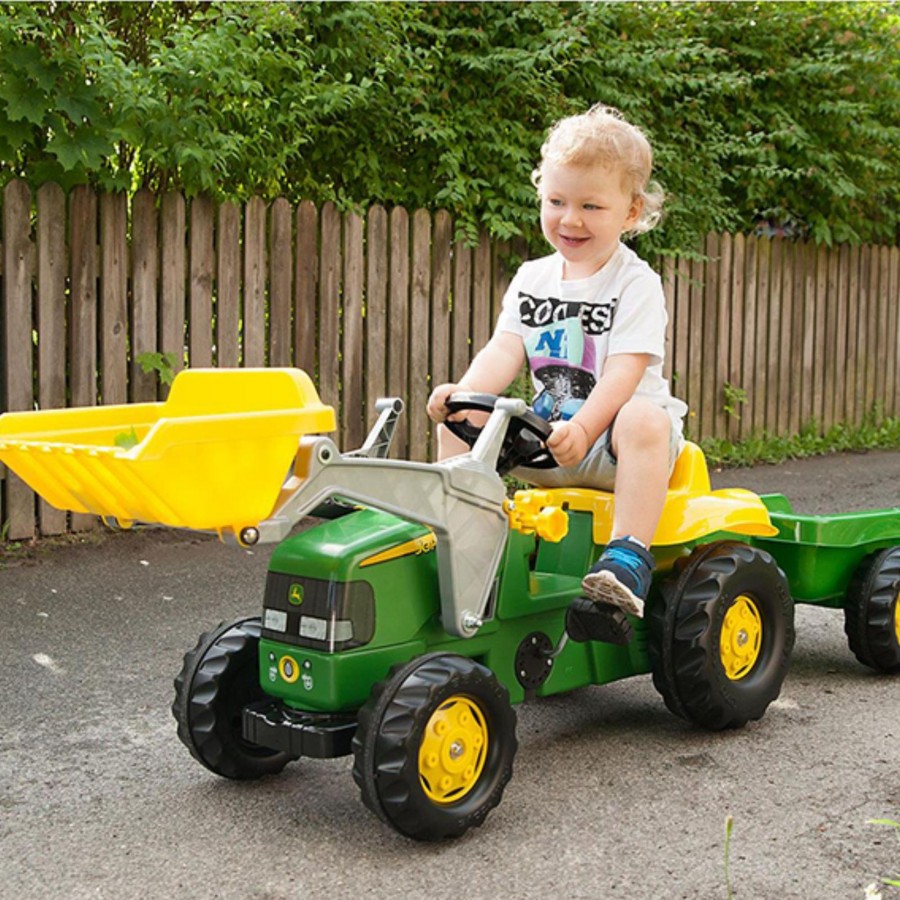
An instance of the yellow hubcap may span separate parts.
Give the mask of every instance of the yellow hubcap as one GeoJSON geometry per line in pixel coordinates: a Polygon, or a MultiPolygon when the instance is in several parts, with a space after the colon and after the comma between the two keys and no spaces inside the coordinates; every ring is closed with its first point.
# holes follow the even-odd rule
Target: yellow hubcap
{"type": "Polygon", "coordinates": [[[727,677],[733,681],[740,680],[752,670],[759,656],[763,628],[760,613],[754,601],[748,595],[739,595],[727,611],[722,627],[720,638],[720,657],[727,677]]]}
{"type": "Polygon", "coordinates": [[[419,752],[419,772],[421,785],[426,795],[435,803],[448,804],[462,799],[476,784],[483,770],[488,748],[488,728],[482,711],[474,701],[456,694],[439,707],[428,721],[419,752]]]}
{"type": "Polygon", "coordinates": [[[895,633],[898,644],[900,644],[900,593],[899,591],[894,603],[894,615],[895,633]]]}

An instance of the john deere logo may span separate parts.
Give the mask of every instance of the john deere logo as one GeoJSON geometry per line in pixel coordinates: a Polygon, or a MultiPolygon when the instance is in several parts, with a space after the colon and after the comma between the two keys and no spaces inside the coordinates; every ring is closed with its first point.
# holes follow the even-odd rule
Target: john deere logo
{"type": "Polygon", "coordinates": [[[291,585],[289,593],[289,602],[293,605],[298,606],[302,604],[303,600],[303,585],[295,583],[291,585]]]}

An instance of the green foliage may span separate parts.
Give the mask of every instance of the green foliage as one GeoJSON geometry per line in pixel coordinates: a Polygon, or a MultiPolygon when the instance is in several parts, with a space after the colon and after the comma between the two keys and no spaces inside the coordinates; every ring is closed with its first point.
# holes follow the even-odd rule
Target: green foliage
{"type": "Polygon", "coordinates": [[[170,352],[144,352],[136,356],[135,360],[141,367],[142,371],[146,374],[156,372],[162,385],[171,385],[175,377],[175,367],[177,363],[177,356],[170,352]]]}
{"type": "Polygon", "coordinates": [[[811,422],[796,435],[779,436],[763,432],[736,443],[718,438],[703,439],[700,444],[710,466],[727,467],[739,467],[763,464],[779,464],[789,460],[837,452],[859,452],[872,449],[900,449],[900,419],[882,416],[876,409],[859,425],[839,424],[832,427],[823,434],[815,421],[811,422]]]}
{"type": "MultiPolygon", "coordinates": [[[[868,821],[868,824],[874,824],[888,827],[894,829],[896,835],[900,840],[900,822],[890,819],[873,819],[868,821]]],[[[888,886],[900,888],[900,875],[896,878],[882,878],[882,883],[888,886]]]]}
{"type": "Polygon", "coordinates": [[[746,390],[731,384],[730,382],[726,381],[723,387],[723,411],[730,417],[736,420],[740,420],[739,407],[747,402],[748,396],[746,390]]]}
{"type": "Polygon", "coordinates": [[[730,864],[731,843],[733,828],[733,816],[729,814],[725,817],[724,867],[727,896],[728,900],[732,900],[734,894],[732,884],[730,864]]]}
{"type": "Polygon", "coordinates": [[[645,254],[691,249],[706,231],[751,230],[762,222],[810,234],[819,241],[895,241],[900,214],[900,63],[897,8],[887,3],[455,3],[107,3],[86,2],[0,5],[0,181],[23,176],[32,182],[91,183],[106,189],[169,188],[239,200],[254,195],[338,202],[343,208],[373,204],[449,209],[469,237],[482,227],[501,239],[521,234],[538,241],[535,196],[529,180],[546,128],[557,118],[601,100],[619,107],[649,133],[656,150],[658,177],[671,196],[664,226],[637,240],[645,254]]]}
{"type": "Polygon", "coordinates": [[[127,450],[131,449],[139,444],[139,438],[133,425],[129,431],[118,433],[114,438],[114,445],[119,448],[127,450]]]}

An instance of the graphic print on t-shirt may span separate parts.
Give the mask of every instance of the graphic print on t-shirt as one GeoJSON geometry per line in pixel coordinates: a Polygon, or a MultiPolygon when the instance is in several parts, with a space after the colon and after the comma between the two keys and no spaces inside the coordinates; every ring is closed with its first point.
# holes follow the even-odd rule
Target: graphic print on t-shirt
{"type": "Polygon", "coordinates": [[[611,329],[616,300],[594,304],[587,304],[550,297],[542,298],[519,292],[519,310],[522,324],[528,329],[524,344],[534,378],[543,386],[533,404],[535,411],[549,421],[569,419],[575,414],[596,384],[594,372],[597,355],[596,340],[611,329]]]}

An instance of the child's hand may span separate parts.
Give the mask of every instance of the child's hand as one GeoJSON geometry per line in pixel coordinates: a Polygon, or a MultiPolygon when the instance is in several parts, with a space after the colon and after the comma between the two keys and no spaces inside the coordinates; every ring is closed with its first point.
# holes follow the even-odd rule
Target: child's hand
{"type": "Polygon", "coordinates": [[[581,463],[590,448],[590,443],[586,430],[575,419],[564,421],[551,422],[552,433],[545,443],[560,466],[571,467],[581,463]]]}
{"type": "Polygon", "coordinates": [[[438,386],[433,390],[427,402],[426,410],[429,417],[436,423],[442,423],[446,419],[448,414],[446,404],[449,397],[462,389],[457,383],[446,383],[438,386]]]}

